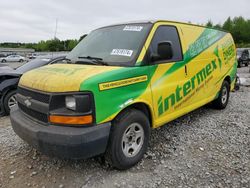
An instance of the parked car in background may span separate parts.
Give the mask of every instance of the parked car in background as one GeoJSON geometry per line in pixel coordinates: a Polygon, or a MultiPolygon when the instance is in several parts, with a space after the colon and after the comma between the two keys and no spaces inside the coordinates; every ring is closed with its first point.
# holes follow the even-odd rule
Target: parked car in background
{"type": "Polygon", "coordinates": [[[33,54],[28,54],[27,57],[29,59],[36,59],[38,56],[38,54],[32,53],[33,54]]]}
{"type": "Polygon", "coordinates": [[[249,65],[250,57],[250,52],[249,52],[250,50],[246,49],[237,49],[237,55],[238,67],[242,67],[243,65],[247,66],[249,65]]]}
{"type": "Polygon", "coordinates": [[[10,108],[16,105],[16,98],[15,96],[18,83],[20,78],[24,73],[33,69],[38,68],[45,65],[59,63],[59,62],[63,63],[63,58],[64,60],[65,56],[61,56],[57,57],[53,57],[55,58],[47,57],[32,60],[25,64],[15,69],[9,68],[5,66],[0,67],[0,113],[1,115],[5,114],[9,114],[10,110],[10,108]]]}
{"type": "Polygon", "coordinates": [[[0,58],[0,62],[4,63],[9,62],[24,62],[25,61],[25,57],[18,55],[8,55],[10,56],[0,58]]]}

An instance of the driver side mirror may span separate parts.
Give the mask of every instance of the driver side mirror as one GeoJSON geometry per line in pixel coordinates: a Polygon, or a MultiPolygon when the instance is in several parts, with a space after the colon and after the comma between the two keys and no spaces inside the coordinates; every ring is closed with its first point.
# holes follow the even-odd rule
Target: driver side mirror
{"type": "Polygon", "coordinates": [[[172,59],[173,55],[172,43],[169,41],[162,41],[164,42],[159,42],[157,46],[157,54],[152,54],[151,56],[151,60],[152,62],[162,60],[168,60],[172,59]]]}

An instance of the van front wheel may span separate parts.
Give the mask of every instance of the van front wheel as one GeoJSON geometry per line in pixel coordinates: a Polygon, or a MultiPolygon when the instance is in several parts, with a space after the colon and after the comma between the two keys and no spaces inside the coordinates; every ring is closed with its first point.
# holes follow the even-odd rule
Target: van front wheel
{"type": "Polygon", "coordinates": [[[134,109],[129,109],[122,113],[114,122],[112,126],[109,144],[107,149],[105,158],[108,163],[115,168],[123,170],[131,167],[140,161],[143,157],[143,156],[147,149],[149,140],[150,132],[150,124],[148,119],[144,113],[138,110],[134,109]]]}
{"type": "Polygon", "coordinates": [[[228,81],[224,81],[222,85],[221,89],[219,93],[219,95],[217,99],[213,101],[213,106],[218,109],[223,109],[227,106],[229,99],[230,91],[230,87],[228,81]]]}

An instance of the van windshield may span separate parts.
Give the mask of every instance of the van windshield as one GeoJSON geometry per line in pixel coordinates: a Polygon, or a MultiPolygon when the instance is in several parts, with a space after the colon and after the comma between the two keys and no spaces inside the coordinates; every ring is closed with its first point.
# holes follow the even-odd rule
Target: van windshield
{"type": "Polygon", "coordinates": [[[150,30],[152,24],[130,24],[126,25],[119,25],[106,27],[98,29],[93,31],[88,35],[70,52],[66,58],[71,60],[72,63],[76,63],[78,62],[83,63],[86,61],[94,60],[99,62],[103,62],[102,64],[113,66],[133,66],[142,48],[148,34],[150,30]]]}

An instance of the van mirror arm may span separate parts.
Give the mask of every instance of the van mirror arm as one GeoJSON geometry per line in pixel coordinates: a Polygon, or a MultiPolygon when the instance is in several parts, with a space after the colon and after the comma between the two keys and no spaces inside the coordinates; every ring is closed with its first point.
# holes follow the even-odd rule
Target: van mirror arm
{"type": "Polygon", "coordinates": [[[161,57],[157,54],[155,53],[151,53],[150,56],[150,61],[153,62],[161,60],[161,57]]]}

